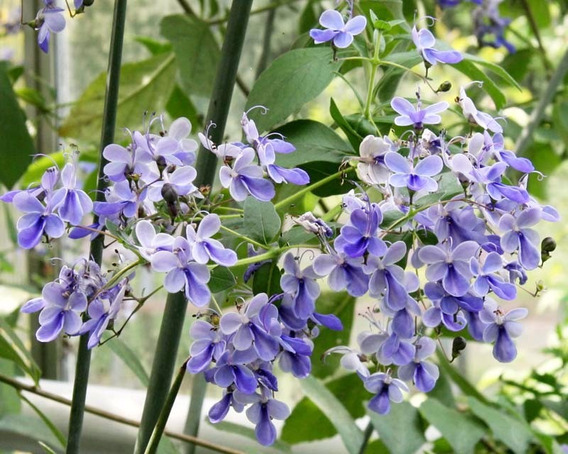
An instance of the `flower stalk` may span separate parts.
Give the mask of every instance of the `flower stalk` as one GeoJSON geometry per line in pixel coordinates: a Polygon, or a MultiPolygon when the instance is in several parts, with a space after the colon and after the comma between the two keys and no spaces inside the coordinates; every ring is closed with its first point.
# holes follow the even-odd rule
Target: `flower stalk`
{"type": "MultiPolygon", "coordinates": [[[[134,453],[141,454],[145,451],[168,394],[175,366],[177,353],[187,307],[187,300],[182,292],[168,295],[152,369],[141,425],[134,453]]],[[[227,30],[207,115],[206,124],[214,122],[216,127],[210,129],[211,140],[219,143],[222,139],[237,74],[238,65],[246,31],[252,0],[239,0],[232,3],[227,30]]],[[[215,155],[202,147],[199,151],[196,164],[197,176],[195,182],[196,186],[211,185],[214,181],[217,159],[215,155]]],[[[192,394],[192,405],[198,405],[200,410],[204,397],[204,388],[192,394]]],[[[198,419],[191,426],[194,432],[188,435],[196,435],[199,425],[200,411],[189,415],[188,420],[198,419]]],[[[193,452],[194,447],[190,446],[189,452],[193,452]]]]}
{"type": "MultiPolygon", "coordinates": [[[[114,9],[112,31],[110,46],[107,83],[103,116],[103,125],[101,134],[100,157],[98,172],[98,183],[96,195],[96,200],[104,200],[104,191],[106,184],[103,172],[106,161],[102,154],[105,147],[113,142],[116,122],[119,85],[126,14],[127,0],[116,0],[114,9]]],[[[69,424],[67,454],[75,454],[81,452],[79,448],[85,409],[85,404],[89,373],[91,352],[88,348],[88,333],[81,336],[79,344],[69,424]]],[[[103,245],[103,236],[99,235],[91,242],[90,255],[93,261],[100,265],[102,261],[103,245]]],[[[95,223],[98,218],[95,214],[95,223]]]]}

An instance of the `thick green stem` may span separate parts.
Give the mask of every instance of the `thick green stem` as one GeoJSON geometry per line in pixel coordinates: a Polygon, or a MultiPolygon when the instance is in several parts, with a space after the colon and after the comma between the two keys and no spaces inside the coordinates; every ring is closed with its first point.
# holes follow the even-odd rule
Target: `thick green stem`
{"type": "Polygon", "coordinates": [[[158,446],[168,420],[176,398],[186,373],[187,359],[180,368],[168,395],[165,403],[146,449],[144,454],[151,454],[157,452],[158,446]]]}
{"type": "MultiPolygon", "coordinates": [[[[101,153],[107,145],[113,142],[116,123],[118,96],[126,11],[127,0],[116,0],[115,4],[110,47],[107,82],[104,107],[100,149],[99,175],[96,200],[104,200],[104,190],[106,185],[103,172],[106,161],[101,153]]],[[[90,351],[87,346],[88,342],[88,335],[86,334],[80,338],[69,423],[67,454],[75,454],[80,452],[80,442],[90,366],[90,351]]],[[[98,264],[102,263],[103,243],[104,237],[100,235],[92,241],[90,249],[90,258],[98,264]]]]}
{"type": "MultiPolygon", "coordinates": [[[[139,433],[135,450],[139,454],[144,452],[154,429],[167,396],[172,378],[184,320],[187,307],[187,301],[182,293],[168,295],[155,355],[139,433]]],[[[238,65],[248,21],[252,0],[239,0],[233,2],[224,43],[207,115],[206,124],[213,121],[217,127],[210,129],[211,141],[218,143],[222,141],[232,95],[236,80],[238,65]]],[[[196,165],[197,175],[196,182],[198,186],[213,184],[217,163],[215,155],[201,146],[196,165]]],[[[204,399],[204,393],[191,393],[192,402],[204,399]]],[[[194,426],[197,434],[199,415],[198,421],[194,426]]],[[[195,418],[192,413],[187,418],[195,418]]]]}

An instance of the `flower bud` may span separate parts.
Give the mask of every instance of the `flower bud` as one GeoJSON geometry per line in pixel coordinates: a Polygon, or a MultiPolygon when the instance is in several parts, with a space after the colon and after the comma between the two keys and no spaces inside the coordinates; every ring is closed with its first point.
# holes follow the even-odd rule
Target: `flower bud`
{"type": "Polygon", "coordinates": [[[176,203],[178,199],[178,195],[174,187],[170,184],[169,183],[165,183],[162,187],[161,192],[161,194],[164,200],[168,205],[176,203]]]}
{"type": "Polygon", "coordinates": [[[461,352],[466,348],[467,344],[466,339],[461,336],[457,336],[459,337],[454,338],[452,345],[452,362],[456,357],[460,356],[461,352]]]}
{"type": "Polygon", "coordinates": [[[436,91],[438,93],[442,92],[442,93],[450,91],[452,87],[452,85],[450,81],[445,81],[441,83],[436,91]]]}

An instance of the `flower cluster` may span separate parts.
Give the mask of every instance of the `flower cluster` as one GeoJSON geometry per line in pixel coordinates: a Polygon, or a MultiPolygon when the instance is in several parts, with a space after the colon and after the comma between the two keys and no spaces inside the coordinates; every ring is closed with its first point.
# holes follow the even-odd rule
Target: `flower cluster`
{"type": "Polygon", "coordinates": [[[209,418],[214,424],[223,420],[231,407],[239,413],[246,408],[246,416],[256,427],[256,437],[262,445],[272,445],[275,440],[277,431],[271,419],[286,419],[289,414],[288,406],[274,398],[274,393],[278,391],[278,381],[273,372],[274,364],[278,362],[280,369],[298,378],[308,377],[311,370],[312,338],[318,335],[318,324],[337,330],[342,330],[341,322],[334,316],[315,313],[315,301],[319,293],[319,287],[315,282],[316,277],[311,269],[301,271],[292,254],[285,256],[285,272],[281,282],[284,293],[270,297],[264,293],[257,294],[249,301],[237,307],[237,312],[229,312],[219,318],[218,314],[208,317],[209,321],[201,319],[193,323],[190,333],[194,340],[190,350],[191,356],[187,364],[187,370],[193,374],[203,372],[207,381],[223,388],[223,398],[209,410],[209,418]]]}
{"type": "Polygon", "coordinates": [[[328,285],[335,291],[344,290],[357,297],[367,294],[377,302],[365,315],[373,329],[358,336],[359,350],[343,346],[332,348],[329,352],[342,354],[343,367],[357,372],[368,390],[376,394],[369,404],[370,409],[383,414],[389,411],[390,401],[399,402],[407,386],[403,381],[412,381],[419,390],[426,392],[434,387],[438,374],[437,366],[425,360],[435,351],[433,337],[442,328],[457,333],[467,328],[474,339],[492,343],[494,357],[501,362],[513,361],[517,353],[513,339],[522,333],[518,320],[526,316],[526,309],[513,309],[507,312],[499,307],[494,298],[509,301],[516,299],[516,285],[527,282],[526,272],[540,266],[541,250],[539,235],[531,228],[541,220],[558,221],[558,214],[554,208],[540,205],[526,190],[527,175],[535,171],[530,161],[505,149],[501,126],[492,116],[478,110],[462,87],[458,101],[468,122],[481,130],[466,137],[447,138],[424,127],[441,123],[439,114],[449,107],[443,102],[422,109],[419,95],[417,108],[403,98],[393,98],[392,109],[400,115],[395,118],[395,125],[412,127],[403,133],[407,139],[394,141],[386,137],[368,136],[362,141],[357,169],[360,180],[382,194],[382,201],[373,202],[365,190],[344,195],[343,205],[349,219],[331,245],[323,240],[326,253],[315,258],[313,269],[318,275],[328,275],[328,285]],[[513,185],[503,176],[509,168],[525,174],[513,185]],[[366,364],[379,365],[379,371],[371,374],[366,364]],[[419,281],[424,268],[425,285],[419,281]]]}
{"type": "Polygon", "coordinates": [[[61,171],[55,166],[51,167],[44,173],[39,186],[26,189],[11,191],[0,197],[1,201],[11,203],[19,210],[25,213],[18,221],[17,225],[19,246],[25,249],[30,249],[39,244],[43,237],[47,239],[60,238],[65,233],[66,223],[70,226],[79,226],[85,214],[90,214],[93,208],[93,203],[87,194],[78,186],[77,177],[78,167],[75,153],[61,171]]]}

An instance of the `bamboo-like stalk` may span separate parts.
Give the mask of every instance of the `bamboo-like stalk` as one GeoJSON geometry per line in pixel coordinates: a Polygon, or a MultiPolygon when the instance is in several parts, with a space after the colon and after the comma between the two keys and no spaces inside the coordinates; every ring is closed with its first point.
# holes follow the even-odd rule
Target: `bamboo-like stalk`
{"type": "MultiPolygon", "coordinates": [[[[36,386],[27,384],[6,375],[0,374],[0,382],[8,385],[21,392],[27,392],[70,407],[73,401],[62,396],[44,390],[36,386]]],[[[164,434],[171,438],[204,447],[210,450],[226,454],[245,454],[241,451],[237,450],[194,437],[166,430],[164,434]]],[[[86,404],[84,408],[85,413],[89,413],[108,420],[133,427],[139,427],[141,422],[118,415],[86,404]]]]}
{"type": "MultiPolygon", "coordinates": [[[[169,392],[187,306],[187,301],[182,292],[168,295],[154,359],[139,433],[135,449],[135,454],[141,454],[145,451],[169,392]]],[[[252,4],[252,0],[236,0],[232,3],[229,21],[207,115],[206,124],[213,121],[217,127],[209,129],[211,138],[214,142],[222,141],[232,95],[236,80],[238,66],[252,4]]],[[[201,146],[196,163],[197,177],[194,183],[198,186],[213,184],[217,162],[216,156],[201,146]]],[[[198,430],[201,408],[205,391],[191,395],[193,408],[197,403],[199,411],[188,415],[190,419],[197,418],[197,423],[190,425],[196,432],[188,434],[195,436],[198,430]]]]}
{"type": "MultiPolygon", "coordinates": [[[[96,200],[104,200],[104,190],[106,186],[103,171],[106,161],[102,153],[105,147],[113,142],[116,122],[121,63],[126,13],[127,0],[116,0],[114,10],[109,56],[108,73],[103,116],[103,125],[101,133],[100,154],[96,200]]],[[[88,334],[84,334],[80,338],[69,423],[68,442],[66,450],[67,454],[78,454],[82,429],[90,366],[90,351],[87,346],[88,342],[88,334]]],[[[102,261],[103,245],[103,236],[99,235],[91,242],[90,251],[90,258],[100,265],[102,261]]]]}

